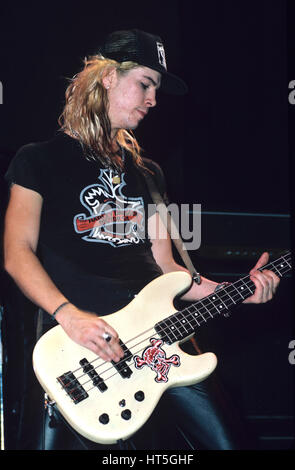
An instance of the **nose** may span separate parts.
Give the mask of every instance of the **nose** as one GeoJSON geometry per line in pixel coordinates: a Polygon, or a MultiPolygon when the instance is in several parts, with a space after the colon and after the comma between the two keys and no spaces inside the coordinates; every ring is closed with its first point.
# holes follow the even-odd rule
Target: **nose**
{"type": "Polygon", "coordinates": [[[156,89],[154,88],[149,88],[149,90],[145,100],[148,107],[155,107],[157,103],[156,100],[156,89]]]}

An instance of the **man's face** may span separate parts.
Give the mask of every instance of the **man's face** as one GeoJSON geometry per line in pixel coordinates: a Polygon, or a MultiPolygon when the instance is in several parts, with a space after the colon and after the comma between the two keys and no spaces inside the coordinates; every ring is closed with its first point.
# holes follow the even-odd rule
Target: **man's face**
{"type": "Polygon", "coordinates": [[[135,129],[148,112],[149,108],[156,106],[156,90],[160,87],[161,74],[158,72],[146,67],[139,67],[129,71],[122,75],[118,74],[115,69],[112,73],[109,82],[108,94],[109,102],[109,109],[108,113],[111,124],[112,131],[119,129],[135,129]]]}

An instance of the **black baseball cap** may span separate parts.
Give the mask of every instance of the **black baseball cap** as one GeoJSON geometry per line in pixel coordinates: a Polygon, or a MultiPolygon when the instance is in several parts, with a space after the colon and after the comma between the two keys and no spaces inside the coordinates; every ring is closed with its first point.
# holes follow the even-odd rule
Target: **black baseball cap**
{"type": "Polygon", "coordinates": [[[188,90],[187,86],[183,80],[173,74],[169,73],[167,69],[164,46],[162,39],[158,36],[136,29],[113,32],[107,36],[104,42],[99,49],[99,53],[106,58],[114,60],[120,63],[126,61],[132,61],[144,66],[148,67],[161,73],[162,77],[161,82],[161,89],[165,92],[170,94],[179,95],[185,94],[188,90]]]}

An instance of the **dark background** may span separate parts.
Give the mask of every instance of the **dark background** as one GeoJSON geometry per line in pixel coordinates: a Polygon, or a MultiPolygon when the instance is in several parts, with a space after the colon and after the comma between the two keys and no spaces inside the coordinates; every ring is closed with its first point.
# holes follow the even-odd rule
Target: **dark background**
{"type": "MultiPolygon", "coordinates": [[[[57,119],[62,110],[67,79],[81,69],[84,56],[94,53],[105,34],[117,29],[138,28],[160,35],[165,44],[168,69],[181,76],[190,86],[186,97],[172,97],[159,93],[157,106],[137,131],[136,135],[147,156],[159,162],[165,172],[170,200],[179,203],[202,203],[202,247],[190,254],[202,274],[218,281],[235,280],[250,269],[265,248],[274,257],[290,247],[290,220],[292,203],[292,163],[294,110],[288,102],[288,83],[295,78],[294,56],[294,35],[292,31],[293,5],[282,0],[211,0],[181,1],[171,0],[166,2],[79,2],[76,7],[69,2],[1,5],[1,34],[0,79],[3,85],[3,102],[0,106],[0,135],[1,177],[17,149],[26,143],[49,139],[58,127],[57,119]]],[[[294,447],[294,367],[288,362],[289,342],[295,338],[293,317],[292,278],[287,276],[273,301],[261,306],[242,306],[230,320],[219,320],[210,330],[199,333],[202,349],[215,351],[219,359],[218,372],[255,436],[260,449],[288,449],[294,447]]],[[[30,379],[27,372],[34,335],[34,307],[22,297],[8,278],[2,273],[2,303],[4,307],[2,322],[4,393],[5,441],[7,449],[24,448],[24,431],[30,427],[25,418],[24,402],[30,400],[30,379]]],[[[6,186],[1,181],[1,225],[7,198],[6,186]]]]}

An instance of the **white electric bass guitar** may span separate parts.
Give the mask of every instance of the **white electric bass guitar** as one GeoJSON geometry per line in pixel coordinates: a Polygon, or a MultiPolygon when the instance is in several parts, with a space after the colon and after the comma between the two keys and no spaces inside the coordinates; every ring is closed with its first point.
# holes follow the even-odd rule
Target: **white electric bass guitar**
{"type": "MultiPolygon", "coordinates": [[[[103,317],[118,333],[125,353],[124,358],[118,363],[105,362],[89,350],[73,342],[59,326],[54,327],[41,337],[34,348],[33,363],[35,373],[42,387],[57,407],[67,422],[80,434],[92,441],[103,444],[113,444],[120,440],[125,440],[139,430],[152,413],[164,391],[170,387],[188,385],[202,381],[212,373],[217,364],[216,356],[212,353],[189,355],[180,349],[179,344],[192,336],[198,327],[212,319],[227,314],[230,308],[240,303],[254,292],[254,283],[247,276],[188,306],[181,311],[176,310],[173,303],[175,297],[188,290],[191,284],[191,276],[185,272],[178,271],[162,275],[151,282],[124,308],[117,312],[103,317]]],[[[291,269],[291,255],[288,253],[259,270],[266,268],[281,276],[291,269]]]]}

